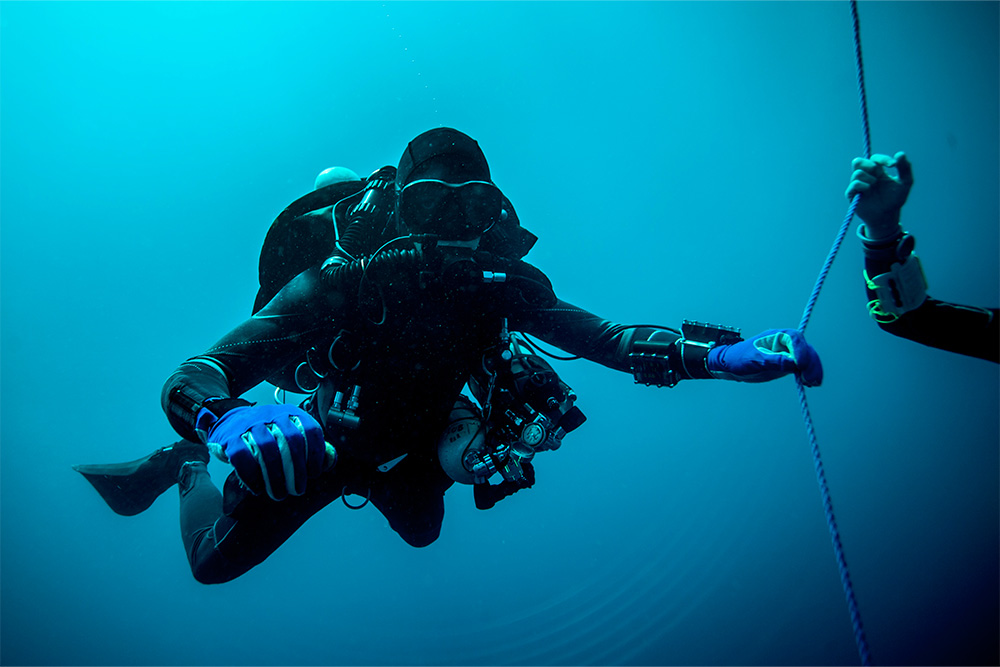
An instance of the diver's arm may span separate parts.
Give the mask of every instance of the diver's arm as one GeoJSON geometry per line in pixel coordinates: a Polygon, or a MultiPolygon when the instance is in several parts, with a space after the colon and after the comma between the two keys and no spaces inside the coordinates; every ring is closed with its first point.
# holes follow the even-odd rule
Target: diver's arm
{"type": "Polygon", "coordinates": [[[928,298],[919,308],[904,314],[897,321],[878,323],[883,330],[897,336],[919,343],[944,350],[995,362],[1000,361],[1000,319],[996,308],[988,309],[961,305],[928,298]]]}
{"type": "Polygon", "coordinates": [[[852,163],[853,172],[845,195],[850,198],[860,195],[856,211],[863,222],[857,233],[863,244],[865,259],[864,275],[869,315],[888,333],[941,349],[995,361],[1000,353],[1000,329],[997,322],[997,309],[974,308],[932,299],[926,294],[927,285],[919,259],[913,252],[915,241],[900,225],[901,209],[914,182],[912,166],[902,151],[892,156],[876,154],[868,158],[855,158],[852,163]]]}
{"type": "Polygon", "coordinates": [[[997,362],[1000,355],[1000,329],[997,309],[976,308],[937,300],[928,296],[926,280],[918,256],[913,252],[916,240],[900,226],[901,209],[914,182],[912,166],[902,151],[892,156],[876,154],[868,158],[856,158],[852,163],[853,174],[845,194],[849,198],[860,195],[856,212],[863,222],[857,230],[864,247],[865,267],[864,275],[869,314],[884,331],[928,346],[997,362]]]}
{"type": "Polygon", "coordinates": [[[634,342],[652,340],[671,345],[682,337],[679,332],[663,327],[626,325],[614,323],[584,309],[556,298],[552,304],[541,308],[531,308],[521,312],[510,323],[512,329],[523,331],[575,356],[585,358],[615,370],[632,372],[630,355],[634,342]]]}
{"type": "Polygon", "coordinates": [[[667,327],[626,325],[614,323],[584,309],[557,298],[547,275],[536,267],[519,259],[504,267],[510,274],[511,288],[506,298],[510,329],[530,334],[575,356],[582,357],[616,370],[631,372],[630,356],[634,341],[646,341],[652,339],[668,344],[673,343],[681,337],[680,332],[667,327]]]}
{"type": "Polygon", "coordinates": [[[686,321],[680,332],[667,327],[615,324],[583,309],[558,299],[550,290],[546,300],[542,290],[535,290],[537,298],[521,299],[511,318],[510,328],[534,335],[566,351],[614,369],[632,373],[636,381],[647,385],[672,386],[685,379],[722,379],[746,382],[766,382],[794,372],[798,373],[806,386],[818,386],[822,380],[822,368],[818,354],[805,340],[801,332],[790,329],[770,329],[744,342],[734,328],[686,321]]]}
{"type": "Polygon", "coordinates": [[[227,334],[206,352],[182,363],[166,382],[161,395],[161,403],[173,428],[184,438],[199,440],[195,430],[196,417],[203,406],[220,417],[231,409],[250,404],[238,397],[293,360],[313,343],[342,301],[338,295],[322,289],[318,268],[312,268],[293,279],[262,309],[227,334]]]}
{"type": "Polygon", "coordinates": [[[859,232],[864,245],[865,263],[865,284],[869,313],[881,329],[896,336],[939,349],[996,362],[1000,356],[1000,322],[997,309],[980,308],[941,301],[930,297],[926,291],[927,285],[919,259],[913,251],[915,242],[912,236],[900,232],[899,237],[880,244],[867,237],[862,227],[859,232]]]}

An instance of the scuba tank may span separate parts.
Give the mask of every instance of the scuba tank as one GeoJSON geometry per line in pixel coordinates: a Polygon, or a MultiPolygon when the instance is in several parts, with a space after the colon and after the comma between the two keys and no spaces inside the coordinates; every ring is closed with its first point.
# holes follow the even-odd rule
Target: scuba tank
{"type": "Polygon", "coordinates": [[[258,271],[260,287],[252,311],[256,314],[286,284],[298,274],[326,258],[336,247],[338,225],[335,218],[343,216],[346,205],[360,194],[365,185],[365,181],[342,181],[316,190],[298,199],[284,209],[271,224],[261,248],[258,271]],[[334,206],[334,225],[324,216],[310,215],[329,206],[334,206]]]}
{"type": "Polygon", "coordinates": [[[438,442],[438,456],[441,467],[450,478],[459,483],[466,484],[484,483],[486,479],[486,470],[479,463],[491,455],[485,441],[486,431],[481,412],[466,396],[460,396],[450,413],[449,423],[438,442]]]}

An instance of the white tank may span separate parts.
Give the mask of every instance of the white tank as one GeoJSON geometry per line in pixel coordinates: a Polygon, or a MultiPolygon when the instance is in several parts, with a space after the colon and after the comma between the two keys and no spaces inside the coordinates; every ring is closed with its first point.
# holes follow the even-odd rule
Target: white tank
{"type": "Polygon", "coordinates": [[[441,467],[455,483],[476,484],[476,475],[465,466],[466,455],[470,450],[475,451],[484,449],[486,431],[481,418],[479,408],[463,397],[457,401],[450,414],[450,422],[438,442],[438,456],[441,467]]]}

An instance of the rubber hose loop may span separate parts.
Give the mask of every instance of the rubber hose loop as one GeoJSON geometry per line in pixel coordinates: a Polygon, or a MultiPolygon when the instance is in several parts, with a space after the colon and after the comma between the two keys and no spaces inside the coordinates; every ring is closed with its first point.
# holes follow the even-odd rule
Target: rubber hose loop
{"type": "Polygon", "coordinates": [[[353,505],[347,500],[348,490],[348,486],[345,485],[342,490],[342,500],[346,507],[353,510],[359,510],[369,503],[371,495],[370,485],[366,490],[365,500],[360,505],[353,505]]]}

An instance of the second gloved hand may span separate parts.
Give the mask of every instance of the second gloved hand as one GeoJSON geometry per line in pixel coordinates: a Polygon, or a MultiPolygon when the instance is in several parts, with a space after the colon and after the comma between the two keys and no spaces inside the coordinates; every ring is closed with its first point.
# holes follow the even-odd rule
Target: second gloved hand
{"type": "Polygon", "coordinates": [[[715,378],[747,382],[767,382],[798,371],[805,386],[817,386],[821,384],[823,375],[822,366],[817,352],[805,340],[801,332],[793,329],[772,329],[759,334],[751,339],[734,344],[712,347],[707,358],[707,368],[715,378]]]}
{"type": "Polygon", "coordinates": [[[256,495],[266,494],[274,500],[282,500],[289,495],[298,496],[305,492],[307,479],[318,476],[326,467],[327,449],[322,428],[313,417],[297,407],[287,405],[240,406],[217,418],[203,408],[198,417],[199,425],[204,427],[210,449],[221,451],[233,466],[241,482],[256,495]]]}
{"type": "Polygon", "coordinates": [[[874,241],[893,238],[902,233],[899,227],[900,211],[906,200],[914,181],[912,167],[903,151],[891,156],[879,154],[872,155],[870,159],[860,158],[853,159],[851,180],[845,194],[850,199],[859,194],[861,195],[856,213],[865,223],[866,237],[874,241]],[[895,169],[898,175],[893,175],[887,170],[895,169]]]}

